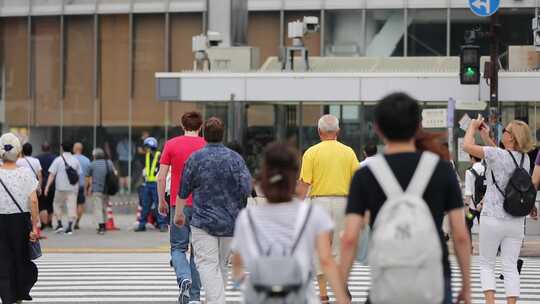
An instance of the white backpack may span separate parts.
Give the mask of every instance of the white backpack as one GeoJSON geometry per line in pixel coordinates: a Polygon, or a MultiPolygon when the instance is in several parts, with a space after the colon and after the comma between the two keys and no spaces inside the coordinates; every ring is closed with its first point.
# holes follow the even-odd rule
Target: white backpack
{"type": "Polygon", "coordinates": [[[383,155],[377,156],[368,166],[387,197],[378,214],[373,226],[368,257],[369,264],[371,268],[371,288],[369,296],[371,303],[376,304],[435,304],[443,302],[444,294],[444,286],[441,242],[431,213],[427,204],[423,199],[423,195],[437,165],[439,159],[434,153],[424,152],[421,157],[413,177],[408,186],[407,190],[403,191],[383,155]]]}

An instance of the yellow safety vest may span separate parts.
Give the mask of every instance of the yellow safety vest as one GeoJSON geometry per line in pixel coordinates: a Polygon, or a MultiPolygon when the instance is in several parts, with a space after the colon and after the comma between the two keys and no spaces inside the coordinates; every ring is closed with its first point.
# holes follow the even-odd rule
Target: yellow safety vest
{"type": "Polygon", "coordinates": [[[156,151],[154,157],[154,158],[151,162],[150,158],[151,156],[151,152],[147,152],[146,155],[145,169],[146,171],[146,181],[149,182],[155,182],[157,181],[156,170],[158,164],[160,153],[160,151],[156,151]]]}

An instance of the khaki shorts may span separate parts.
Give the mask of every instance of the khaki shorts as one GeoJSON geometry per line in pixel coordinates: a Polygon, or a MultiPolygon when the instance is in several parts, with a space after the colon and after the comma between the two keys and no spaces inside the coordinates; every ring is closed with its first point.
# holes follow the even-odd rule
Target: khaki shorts
{"type": "MultiPolygon", "coordinates": [[[[329,196],[327,197],[315,197],[308,199],[311,203],[324,209],[328,214],[331,218],[334,223],[334,229],[332,235],[332,253],[339,261],[340,251],[341,235],[344,229],[345,211],[346,210],[347,198],[345,197],[335,197],[329,196]]],[[[322,272],[321,267],[318,259],[316,259],[316,265],[317,274],[321,276],[322,272]]]]}

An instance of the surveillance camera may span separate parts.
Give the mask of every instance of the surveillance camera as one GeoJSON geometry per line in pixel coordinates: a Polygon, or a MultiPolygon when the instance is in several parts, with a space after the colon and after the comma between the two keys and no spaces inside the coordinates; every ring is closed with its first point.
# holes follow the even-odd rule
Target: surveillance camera
{"type": "Polygon", "coordinates": [[[208,42],[207,41],[207,37],[203,35],[192,36],[192,51],[196,53],[197,52],[202,52],[207,50],[207,46],[208,42]]]}
{"type": "Polygon", "coordinates": [[[207,36],[210,48],[211,47],[216,47],[220,45],[222,43],[223,39],[221,33],[212,31],[208,31],[207,36]]]}
{"type": "Polygon", "coordinates": [[[305,27],[305,31],[309,33],[313,33],[318,31],[320,27],[319,24],[319,18],[314,16],[306,16],[305,18],[304,16],[303,22],[305,27]]]}

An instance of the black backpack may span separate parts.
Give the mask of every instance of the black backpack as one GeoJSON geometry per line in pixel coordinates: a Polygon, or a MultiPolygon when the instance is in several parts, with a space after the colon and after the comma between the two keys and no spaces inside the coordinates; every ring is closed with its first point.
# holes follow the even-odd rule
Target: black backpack
{"type": "Polygon", "coordinates": [[[119,189],[119,180],[117,176],[114,171],[109,169],[109,164],[108,160],[104,160],[105,162],[106,169],[105,186],[104,193],[108,195],[114,195],[118,193],[119,189]]]}
{"type": "Polygon", "coordinates": [[[519,165],[511,152],[508,151],[517,168],[513,172],[506,187],[504,193],[500,188],[495,179],[493,171],[491,173],[495,186],[504,197],[503,209],[509,214],[516,217],[520,217],[528,215],[534,207],[536,199],[536,190],[532,182],[531,175],[523,168],[523,164],[525,155],[522,153],[521,161],[519,165]]]}
{"type": "Polygon", "coordinates": [[[487,188],[486,184],[485,169],[483,174],[479,174],[477,171],[472,168],[470,168],[470,172],[475,176],[474,190],[474,194],[473,201],[475,206],[479,204],[481,202],[485,195],[487,188]]]}
{"type": "Polygon", "coordinates": [[[65,170],[70,184],[73,185],[77,184],[79,181],[79,173],[72,167],[66,162],[65,158],[61,155],[65,165],[65,170]]]}

